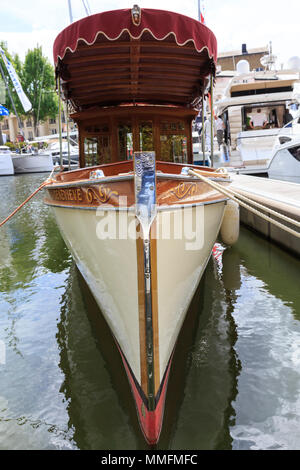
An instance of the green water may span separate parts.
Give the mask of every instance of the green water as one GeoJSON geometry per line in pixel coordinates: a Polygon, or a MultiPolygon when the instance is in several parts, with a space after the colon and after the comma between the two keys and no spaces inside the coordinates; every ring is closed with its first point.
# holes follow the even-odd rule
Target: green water
{"type": "MultiPolygon", "coordinates": [[[[60,236],[51,210],[43,204],[41,194],[0,230],[0,339],[6,350],[5,364],[0,364],[0,449],[147,449],[140,431],[126,375],[111,337],[90,292],[76,268],[60,236]]],[[[177,345],[170,378],[163,430],[158,449],[300,449],[300,261],[247,230],[242,228],[238,244],[233,248],[224,250],[221,264],[211,259],[193,302],[177,345]]],[[[0,178],[0,220],[5,217],[40,184],[47,175],[25,175],[0,178]]]]}

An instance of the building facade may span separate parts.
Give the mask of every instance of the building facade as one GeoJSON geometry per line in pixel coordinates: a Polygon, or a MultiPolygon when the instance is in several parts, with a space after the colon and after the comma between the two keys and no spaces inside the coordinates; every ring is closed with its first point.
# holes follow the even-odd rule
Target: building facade
{"type": "MultiPolygon", "coordinates": [[[[9,142],[15,143],[21,136],[27,141],[33,141],[36,137],[49,136],[47,135],[57,134],[59,131],[59,121],[58,117],[54,119],[48,119],[47,121],[43,122],[38,125],[38,129],[37,135],[33,125],[33,120],[30,116],[26,119],[22,119],[19,123],[17,117],[13,114],[8,115],[10,116],[5,117],[0,123],[2,134],[4,137],[4,141],[9,142]]],[[[62,119],[62,131],[66,132],[67,128],[66,121],[63,114],[62,119]]],[[[69,122],[69,129],[70,131],[74,130],[75,123],[71,120],[69,122]]]]}
{"type": "Polygon", "coordinates": [[[269,46],[266,46],[247,50],[247,45],[242,43],[241,49],[236,51],[224,52],[219,53],[218,56],[217,65],[221,67],[222,70],[229,70],[236,71],[236,64],[241,60],[247,60],[249,63],[250,71],[263,68],[260,59],[264,56],[269,54],[269,46]]]}

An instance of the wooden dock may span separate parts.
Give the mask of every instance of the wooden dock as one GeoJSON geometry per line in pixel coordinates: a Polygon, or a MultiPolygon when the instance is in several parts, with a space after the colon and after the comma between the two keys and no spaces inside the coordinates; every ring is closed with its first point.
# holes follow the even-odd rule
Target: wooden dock
{"type": "MultiPolygon", "coordinates": [[[[230,188],[241,194],[282,214],[295,220],[300,221],[300,184],[293,183],[265,178],[229,173],[232,180],[230,188]]],[[[300,239],[284,231],[280,228],[263,219],[246,209],[241,207],[240,210],[240,218],[242,223],[262,234],[269,239],[279,244],[286,249],[300,256],[300,239]]],[[[288,226],[299,232],[299,228],[285,222],[284,223],[288,226]]],[[[271,215],[266,210],[265,214],[279,221],[282,221],[271,215]]]]}

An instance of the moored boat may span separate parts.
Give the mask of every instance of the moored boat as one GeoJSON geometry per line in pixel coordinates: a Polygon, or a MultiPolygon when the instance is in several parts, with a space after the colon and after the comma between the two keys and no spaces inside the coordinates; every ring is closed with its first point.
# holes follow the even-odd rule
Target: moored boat
{"type": "Polygon", "coordinates": [[[271,160],[268,169],[268,176],[272,179],[283,180],[296,183],[300,183],[300,134],[299,130],[300,124],[300,117],[299,114],[292,120],[291,127],[284,127],[279,134],[273,147],[271,160]]]}
{"type": "Polygon", "coordinates": [[[252,71],[240,71],[232,78],[227,87],[223,98],[216,103],[217,114],[221,115],[226,127],[226,143],[231,145],[232,150],[237,150],[235,157],[226,164],[238,169],[239,174],[263,175],[268,173],[268,168],[273,155],[273,147],[281,133],[283,129],[287,134],[293,129],[284,126],[292,117],[289,111],[291,104],[297,104],[299,100],[298,92],[299,82],[299,75],[297,71],[288,70],[272,71],[274,70],[252,71]]]}
{"type": "MultiPolygon", "coordinates": [[[[65,97],[72,105],[75,111],[72,115],[79,129],[80,169],[57,174],[47,187],[46,204],[53,207],[60,230],[96,300],[113,334],[130,382],[142,431],[149,445],[157,443],[161,431],[168,378],[176,341],[189,306],[208,261],[222,222],[227,198],[189,172],[190,167],[199,170],[199,166],[193,166],[192,121],[198,113],[198,104],[215,72],[216,40],[212,32],[199,22],[176,13],[135,7],[131,10],[118,10],[90,16],[71,25],[58,36],[54,45],[54,57],[58,79],[65,97]]],[[[201,173],[223,185],[229,184],[227,175],[206,167],[201,173]]]]}
{"type": "Polygon", "coordinates": [[[43,154],[12,154],[12,160],[15,174],[24,173],[52,172],[54,166],[51,155],[43,154]]]}
{"type": "Polygon", "coordinates": [[[14,173],[14,169],[12,161],[11,152],[9,148],[10,147],[3,145],[5,146],[0,146],[0,176],[13,175],[14,173]]]}

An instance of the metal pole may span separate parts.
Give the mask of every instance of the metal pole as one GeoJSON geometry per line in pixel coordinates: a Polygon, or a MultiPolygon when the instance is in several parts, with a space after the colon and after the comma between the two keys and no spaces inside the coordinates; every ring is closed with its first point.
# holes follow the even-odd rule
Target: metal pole
{"type": "Polygon", "coordinates": [[[205,107],[204,94],[202,94],[202,134],[201,138],[202,144],[203,162],[203,166],[205,166],[205,133],[204,124],[205,126],[204,115],[205,107]]]}
{"type": "Polygon", "coordinates": [[[71,0],[68,0],[69,12],[70,19],[70,23],[73,23],[73,18],[72,11],[71,0]]]}
{"type": "Polygon", "coordinates": [[[214,154],[213,156],[214,148],[214,125],[213,106],[213,75],[211,75],[211,165],[213,168],[213,162],[214,154]]]}
{"type": "Polygon", "coordinates": [[[67,128],[67,134],[68,152],[68,167],[69,171],[71,169],[70,162],[70,145],[69,128],[69,120],[68,107],[68,103],[66,103],[65,108],[65,113],[67,128]]]}
{"type": "Polygon", "coordinates": [[[61,102],[61,91],[60,76],[58,76],[58,89],[59,107],[59,135],[60,153],[60,166],[63,167],[62,146],[62,134],[61,115],[61,107],[62,109],[61,102]]]}
{"type": "Polygon", "coordinates": [[[198,21],[200,21],[201,17],[201,11],[200,4],[200,0],[198,0],[198,21]]]}
{"type": "Polygon", "coordinates": [[[85,3],[85,0],[82,0],[83,5],[87,16],[89,16],[89,11],[85,3]]]}

